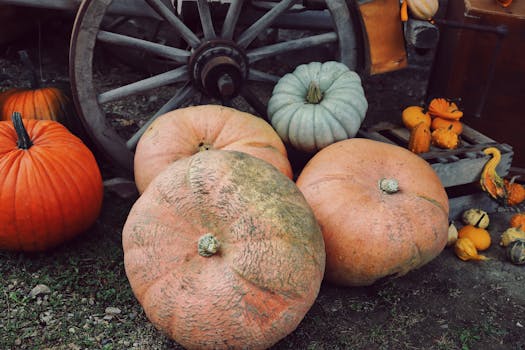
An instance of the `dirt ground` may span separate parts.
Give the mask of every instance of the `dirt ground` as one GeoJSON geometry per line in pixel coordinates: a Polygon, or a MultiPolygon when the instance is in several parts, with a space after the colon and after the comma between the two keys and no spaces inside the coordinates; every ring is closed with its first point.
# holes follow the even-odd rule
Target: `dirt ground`
{"type": "MultiPolygon", "coordinates": [[[[501,208],[490,215],[491,221],[489,228],[494,244],[484,253],[491,259],[481,262],[464,262],[459,260],[449,248],[427,265],[400,278],[385,280],[366,288],[344,288],[323,284],[317,300],[295,332],[280,341],[272,349],[488,349],[525,350],[525,267],[513,265],[506,260],[503,249],[496,244],[513,211],[501,208]]],[[[157,332],[146,319],[127,282],[122,264],[121,230],[135,197],[125,198],[106,190],[102,215],[86,234],[50,252],[34,254],[0,252],[0,309],[6,310],[0,318],[0,349],[182,349],[177,344],[157,332]],[[35,296],[29,294],[37,284],[45,284],[51,290],[35,296]]],[[[67,83],[67,39],[71,22],[61,19],[47,21],[19,40],[0,47],[0,91],[26,83],[24,70],[15,53],[21,49],[27,49],[38,58],[37,66],[44,79],[67,83]]],[[[410,57],[410,68],[366,79],[364,85],[370,107],[366,122],[370,124],[398,117],[405,106],[420,103],[424,96],[433,53],[410,57]]],[[[101,157],[100,164],[106,181],[113,175],[112,165],[101,157]]]]}

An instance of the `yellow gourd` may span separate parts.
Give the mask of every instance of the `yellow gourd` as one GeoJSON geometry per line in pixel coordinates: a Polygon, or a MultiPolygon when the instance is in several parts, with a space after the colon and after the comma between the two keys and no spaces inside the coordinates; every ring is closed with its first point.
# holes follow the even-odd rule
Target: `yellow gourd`
{"type": "Polygon", "coordinates": [[[495,147],[489,147],[483,150],[484,154],[492,156],[485,164],[482,171],[480,179],[480,183],[482,190],[488,193],[492,198],[497,200],[504,201],[507,197],[507,191],[504,180],[497,172],[496,169],[501,160],[501,153],[499,149],[495,147]]]}
{"type": "Polygon", "coordinates": [[[458,238],[467,238],[473,242],[477,250],[485,250],[489,248],[491,243],[491,237],[489,232],[485,229],[478,226],[480,222],[484,219],[485,215],[483,214],[475,225],[466,225],[459,229],[458,234],[458,238]]]}
{"type": "Polygon", "coordinates": [[[409,106],[404,109],[402,113],[402,121],[407,129],[411,130],[422,122],[430,128],[431,122],[431,118],[428,112],[423,109],[425,108],[418,106],[409,106]]]}
{"type": "Polygon", "coordinates": [[[477,250],[474,244],[470,239],[466,238],[459,238],[454,245],[454,249],[456,254],[460,259],[464,261],[473,260],[485,260],[489,259],[486,256],[478,254],[477,250]]]}
{"type": "Polygon", "coordinates": [[[443,128],[435,129],[431,134],[431,138],[432,144],[441,148],[448,149],[456,149],[459,145],[459,138],[458,134],[452,131],[452,125],[448,128],[443,128]]]}
{"type": "Polygon", "coordinates": [[[451,120],[438,117],[436,117],[432,119],[431,125],[431,129],[434,130],[442,128],[446,129],[449,128],[454,132],[459,135],[461,134],[463,130],[463,126],[462,122],[455,120],[451,120]]]}
{"type": "Polygon", "coordinates": [[[412,129],[410,134],[409,141],[408,149],[413,152],[417,154],[427,152],[430,150],[431,138],[430,127],[423,122],[421,122],[412,129]]]}
{"type": "Polygon", "coordinates": [[[507,229],[501,234],[501,235],[499,244],[504,247],[508,246],[511,243],[517,240],[525,240],[525,231],[515,227],[511,227],[507,229]]]}
{"type": "Polygon", "coordinates": [[[512,216],[510,220],[510,226],[512,227],[519,228],[525,231],[525,213],[517,213],[512,216]]]}

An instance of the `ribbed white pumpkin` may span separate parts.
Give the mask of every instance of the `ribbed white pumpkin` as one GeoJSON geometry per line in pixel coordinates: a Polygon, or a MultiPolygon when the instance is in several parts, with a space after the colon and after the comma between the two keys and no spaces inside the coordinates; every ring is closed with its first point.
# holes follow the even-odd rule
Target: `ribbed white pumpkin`
{"type": "Polygon", "coordinates": [[[412,15],[416,18],[422,20],[428,20],[432,19],[437,12],[439,7],[439,0],[406,0],[409,9],[412,15]]]}
{"type": "Polygon", "coordinates": [[[284,75],[275,86],[271,97],[268,103],[268,115],[272,125],[284,142],[290,144],[295,148],[305,152],[312,153],[338,141],[354,137],[358,131],[365,117],[368,105],[359,75],[340,62],[331,61],[323,63],[316,62],[300,65],[291,73],[284,75]]]}

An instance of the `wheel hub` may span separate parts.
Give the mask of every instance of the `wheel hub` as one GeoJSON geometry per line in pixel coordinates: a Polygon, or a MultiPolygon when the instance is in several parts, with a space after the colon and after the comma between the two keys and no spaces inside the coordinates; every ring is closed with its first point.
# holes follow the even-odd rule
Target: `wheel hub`
{"type": "Polygon", "coordinates": [[[210,96],[221,99],[231,99],[237,95],[248,74],[248,68],[247,59],[242,50],[230,41],[216,40],[206,42],[197,49],[192,55],[190,59],[190,70],[194,84],[203,92],[210,96]]]}

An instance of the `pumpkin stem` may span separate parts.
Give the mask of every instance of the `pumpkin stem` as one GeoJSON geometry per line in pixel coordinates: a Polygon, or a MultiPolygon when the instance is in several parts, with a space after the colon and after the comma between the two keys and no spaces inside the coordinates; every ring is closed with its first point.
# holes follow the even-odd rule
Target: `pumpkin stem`
{"type": "Polygon", "coordinates": [[[474,226],[477,228],[479,228],[479,225],[486,215],[487,214],[483,213],[475,224],[474,226]]]}
{"type": "Polygon", "coordinates": [[[306,101],[311,104],[317,104],[323,99],[323,95],[318,84],[316,82],[312,81],[309,85],[306,97],[306,101]]]}
{"type": "Polygon", "coordinates": [[[204,142],[200,142],[198,146],[198,151],[200,152],[209,150],[213,148],[212,145],[209,144],[204,142]]]}
{"type": "Polygon", "coordinates": [[[20,59],[27,70],[29,71],[30,75],[30,85],[31,89],[37,89],[41,87],[40,81],[37,76],[36,71],[33,64],[32,63],[26,50],[20,50],[18,52],[20,59]]]}
{"type": "Polygon", "coordinates": [[[23,123],[21,115],[19,112],[13,112],[12,117],[12,122],[16,133],[18,138],[17,143],[18,148],[28,150],[33,144],[31,140],[23,123]]]}
{"type": "Polygon", "coordinates": [[[397,180],[393,179],[387,179],[383,178],[379,180],[379,188],[384,192],[388,194],[393,194],[399,191],[399,188],[397,180]]]}
{"type": "Polygon", "coordinates": [[[220,242],[210,233],[206,233],[199,238],[198,243],[198,254],[204,257],[209,257],[217,253],[220,247],[220,242]]]}

